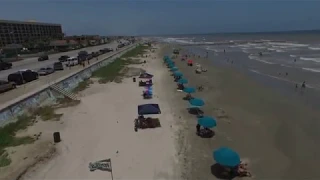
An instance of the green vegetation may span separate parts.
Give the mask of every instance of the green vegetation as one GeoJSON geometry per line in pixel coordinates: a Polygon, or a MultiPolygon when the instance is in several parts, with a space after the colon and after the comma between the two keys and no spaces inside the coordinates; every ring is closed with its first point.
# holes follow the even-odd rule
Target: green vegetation
{"type": "Polygon", "coordinates": [[[63,114],[57,114],[54,112],[54,108],[50,106],[44,106],[36,109],[31,112],[30,115],[23,115],[18,117],[16,122],[11,123],[4,126],[5,127],[0,127],[0,167],[7,166],[11,163],[11,161],[8,154],[5,150],[5,148],[10,147],[18,146],[24,144],[29,144],[34,142],[35,140],[33,137],[29,136],[16,137],[16,133],[20,130],[26,129],[27,127],[32,125],[35,121],[37,116],[38,116],[43,120],[45,121],[50,120],[60,120],[60,119],[63,114]]]}
{"type": "Polygon", "coordinates": [[[92,76],[95,77],[99,78],[99,83],[105,83],[113,81],[118,77],[123,75],[121,72],[121,71],[126,65],[133,64],[140,64],[140,62],[137,62],[131,59],[130,57],[135,57],[139,55],[141,55],[150,47],[146,46],[140,45],[135,48],[129,51],[124,54],[119,58],[118,58],[111,63],[106,66],[100,68],[94,72],[93,72],[92,76]]]}
{"type": "Polygon", "coordinates": [[[18,146],[24,144],[28,144],[34,142],[34,140],[31,136],[17,137],[15,136],[17,131],[24,129],[25,129],[30,125],[32,124],[35,118],[35,116],[30,116],[22,115],[24,116],[19,116],[17,121],[13,123],[11,123],[5,126],[0,128],[0,167],[6,166],[10,164],[11,160],[9,159],[8,154],[5,150],[6,147],[18,146]]]}
{"type": "Polygon", "coordinates": [[[40,107],[36,109],[33,113],[35,116],[40,116],[41,119],[45,121],[50,120],[52,120],[59,121],[63,114],[57,114],[55,113],[55,109],[51,106],[42,106],[44,107],[40,107]]]}
{"type": "Polygon", "coordinates": [[[78,105],[78,103],[79,105],[81,101],[79,100],[73,100],[69,98],[65,97],[63,98],[58,98],[57,101],[57,106],[56,104],[55,108],[64,108],[78,105]]]}
{"type": "Polygon", "coordinates": [[[4,167],[10,165],[11,161],[11,159],[7,156],[9,156],[7,152],[3,150],[3,151],[0,150],[1,151],[0,154],[0,167],[4,167]]]}
{"type": "Polygon", "coordinates": [[[147,46],[142,45],[138,45],[138,46],[122,55],[121,58],[136,57],[139,55],[141,55],[146,52],[147,48],[148,49],[150,48],[147,46]]]}
{"type": "Polygon", "coordinates": [[[89,79],[87,79],[83,81],[78,84],[78,86],[74,89],[73,90],[74,93],[77,93],[84,90],[90,86],[90,84],[94,83],[89,79]]]}

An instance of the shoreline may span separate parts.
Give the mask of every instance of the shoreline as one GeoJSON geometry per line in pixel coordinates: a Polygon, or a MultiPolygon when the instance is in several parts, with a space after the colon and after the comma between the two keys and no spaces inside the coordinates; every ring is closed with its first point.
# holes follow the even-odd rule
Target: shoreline
{"type": "MultiPolygon", "coordinates": [[[[214,162],[212,158],[212,151],[222,146],[228,146],[239,152],[241,157],[247,160],[250,166],[249,169],[254,176],[260,179],[265,178],[305,178],[306,176],[299,173],[302,171],[307,171],[309,177],[316,177],[320,176],[316,168],[312,168],[318,163],[319,157],[311,155],[320,150],[320,146],[314,143],[320,136],[318,132],[320,125],[317,121],[320,114],[312,109],[284,96],[270,88],[256,82],[246,74],[234,68],[222,66],[214,65],[207,59],[192,58],[195,63],[199,63],[209,71],[199,75],[194,73],[195,67],[189,67],[179,59],[174,60],[176,65],[189,81],[189,85],[195,87],[200,85],[204,85],[204,91],[195,93],[195,97],[203,98],[206,104],[203,109],[206,115],[211,115],[217,118],[218,125],[214,129],[217,135],[212,139],[201,139],[195,135],[196,118],[185,113],[185,117],[189,128],[189,142],[193,142],[188,155],[193,166],[197,167],[197,169],[191,169],[189,174],[190,179],[207,179],[211,176],[210,169],[214,162]],[[302,157],[306,154],[310,155],[302,157]]],[[[167,52],[173,51],[170,47],[167,52]]]]}

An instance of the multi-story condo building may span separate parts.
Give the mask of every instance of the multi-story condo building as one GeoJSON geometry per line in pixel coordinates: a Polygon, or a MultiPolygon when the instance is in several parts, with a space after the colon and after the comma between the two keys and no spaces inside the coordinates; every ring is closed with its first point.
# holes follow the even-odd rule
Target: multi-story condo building
{"type": "Polygon", "coordinates": [[[7,46],[5,45],[12,44],[24,44],[37,41],[47,39],[45,40],[52,39],[61,39],[63,38],[63,34],[61,24],[44,23],[27,21],[16,21],[4,20],[0,20],[0,47],[7,46]]]}

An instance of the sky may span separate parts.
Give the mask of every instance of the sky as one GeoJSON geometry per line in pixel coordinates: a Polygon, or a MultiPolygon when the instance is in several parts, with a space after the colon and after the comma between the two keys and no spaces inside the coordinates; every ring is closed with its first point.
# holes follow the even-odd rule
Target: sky
{"type": "Polygon", "coordinates": [[[159,35],[182,34],[218,33],[229,32],[248,32],[302,30],[309,30],[320,29],[320,1],[316,0],[225,0],[0,0],[0,19],[13,20],[35,20],[41,22],[49,22],[62,24],[63,30],[66,35],[85,34],[114,35],[159,35]]]}

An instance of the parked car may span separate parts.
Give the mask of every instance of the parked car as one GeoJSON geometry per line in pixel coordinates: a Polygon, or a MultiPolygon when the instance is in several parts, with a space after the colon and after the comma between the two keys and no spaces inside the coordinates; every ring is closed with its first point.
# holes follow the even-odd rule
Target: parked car
{"type": "Polygon", "coordinates": [[[8,91],[12,89],[15,89],[16,88],[16,84],[14,82],[10,82],[2,80],[0,80],[0,93],[2,93],[8,91]]]}
{"type": "Polygon", "coordinates": [[[66,60],[70,57],[66,55],[62,55],[64,56],[59,57],[59,61],[62,62],[68,61],[66,60]]]}
{"type": "Polygon", "coordinates": [[[50,67],[46,67],[44,68],[40,68],[38,72],[39,75],[42,76],[43,76],[54,73],[54,69],[50,67]]]}
{"type": "Polygon", "coordinates": [[[27,69],[23,70],[21,70],[19,71],[8,75],[8,80],[9,82],[13,82],[17,84],[18,85],[24,84],[25,83],[30,82],[39,78],[39,76],[37,72],[27,69]]]}
{"type": "Polygon", "coordinates": [[[113,49],[111,48],[106,48],[106,51],[109,52],[113,52],[113,49]]]}
{"type": "Polygon", "coordinates": [[[122,43],[117,46],[119,48],[125,47],[123,46],[126,46],[122,43]]]}
{"type": "Polygon", "coordinates": [[[93,57],[93,55],[92,54],[88,54],[87,59],[87,60],[91,60],[93,57]]]}
{"type": "Polygon", "coordinates": [[[75,66],[79,64],[78,62],[78,58],[74,57],[70,57],[70,59],[69,57],[66,63],[66,66],[69,66],[67,67],[71,66],[75,66]]]}
{"type": "Polygon", "coordinates": [[[64,67],[62,62],[56,62],[53,64],[53,68],[55,71],[60,70],[64,70],[64,67]]]}
{"type": "Polygon", "coordinates": [[[38,61],[42,61],[49,60],[49,59],[48,55],[42,55],[44,56],[40,56],[38,59],[38,61]]]}
{"type": "Polygon", "coordinates": [[[12,63],[1,61],[0,62],[0,70],[4,70],[12,68],[12,63]]]}

